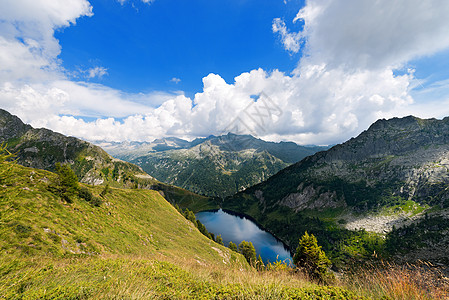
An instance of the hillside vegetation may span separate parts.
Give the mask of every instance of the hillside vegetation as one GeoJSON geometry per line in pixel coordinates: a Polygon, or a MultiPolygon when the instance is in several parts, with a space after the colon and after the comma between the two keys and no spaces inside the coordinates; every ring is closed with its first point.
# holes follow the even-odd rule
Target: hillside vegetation
{"type": "Polygon", "coordinates": [[[3,299],[64,299],[119,298],[171,299],[176,298],[236,298],[243,299],[260,298],[295,299],[360,299],[349,291],[334,287],[320,287],[291,272],[271,273],[259,273],[249,266],[243,256],[205,237],[157,192],[150,190],[110,188],[106,194],[103,186],[81,185],[101,201],[97,205],[76,196],[68,203],[49,188],[56,180],[56,175],[50,172],[2,162],[0,166],[2,176],[0,196],[0,293],[3,299]]]}

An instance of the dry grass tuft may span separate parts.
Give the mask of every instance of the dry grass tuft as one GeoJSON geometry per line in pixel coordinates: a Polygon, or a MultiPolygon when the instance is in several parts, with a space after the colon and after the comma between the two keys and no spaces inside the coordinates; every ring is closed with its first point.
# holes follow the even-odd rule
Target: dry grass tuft
{"type": "Polygon", "coordinates": [[[411,264],[398,265],[384,262],[377,265],[370,264],[362,268],[358,268],[353,272],[342,279],[341,284],[345,287],[357,293],[357,294],[376,299],[420,300],[423,299],[449,299],[449,278],[444,274],[444,270],[429,263],[411,264]]]}

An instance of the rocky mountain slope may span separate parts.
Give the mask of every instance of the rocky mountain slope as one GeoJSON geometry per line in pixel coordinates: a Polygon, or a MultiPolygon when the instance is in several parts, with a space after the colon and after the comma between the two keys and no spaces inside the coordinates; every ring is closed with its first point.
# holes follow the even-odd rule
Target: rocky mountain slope
{"type": "Polygon", "coordinates": [[[74,137],[68,137],[47,129],[37,129],[25,124],[17,117],[4,110],[0,109],[0,143],[6,143],[10,152],[16,153],[18,163],[24,166],[53,171],[56,163],[69,163],[81,182],[93,185],[102,185],[109,184],[116,187],[134,188],[138,187],[157,190],[163,193],[167,200],[178,203],[182,207],[189,207],[194,210],[217,208],[216,203],[210,198],[198,195],[180,188],[159,182],[136,165],[113,157],[97,146],[74,137]]]}
{"type": "Polygon", "coordinates": [[[223,207],[250,215],[269,229],[293,245],[304,230],[315,231],[321,238],[327,249],[334,249],[338,243],[347,238],[359,229],[387,236],[387,242],[390,242],[390,252],[400,251],[392,246],[396,243],[388,237],[396,236],[400,227],[412,228],[404,232],[411,234],[413,228],[419,224],[433,218],[439,218],[440,225],[429,229],[414,241],[415,245],[403,246],[405,253],[419,248],[436,249],[449,244],[447,238],[435,239],[436,236],[444,237],[448,230],[449,186],[449,117],[442,120],[431,119],[425,120],[410,116],[378,121],[357,137],[323,152],[317,153],[281,171],[266,181],[234,196],[224,201],[223,207]]]}
{"type": "Polygon", "coordinates": [[[97,143],[112,155],[119,158],[137,164],[147,172],[163,182],[180,186],[194,192],[211,196],[225,197],[265,180],[280,170],[297,161],[320,150],[327,149],[323,147],[303,147],[291,142],[272,143],[261,140],[248,135],[227,134],[222,136],[212,136],[201,139],[196,139],[191,142],[176,138],[157,139],[151,143],[97,143]]]}
{"type": "Polygon", "coordinates": [[[37,129],[25,124],[17,117],[10,114],[4,110],[0,110],[0,143],[6,143],[9,150],[17,155],[18,163],[25,166],[30,167],[48,170],[54,170],[56,162],[71,164],[76,174],[82,182],[95,185],[112,182],[128,186],[134,185],[133,177],[145,178],[151,180],[152,178],[137,166],[114,158],[99,147],[89,143],[73,137],[67,137],[63,135],[47,129],[37,129]]]}

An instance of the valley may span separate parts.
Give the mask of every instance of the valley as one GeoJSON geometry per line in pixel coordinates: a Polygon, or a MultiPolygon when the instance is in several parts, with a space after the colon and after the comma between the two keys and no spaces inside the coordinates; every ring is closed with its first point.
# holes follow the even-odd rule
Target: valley
{"type": "MultiPolygon", "coordinates": [[[[397,296],[394,285],[373,292],[375,284],[352,279],[352,272],[364,272],[364,264],[373,264],[371,273],[380,272],[376,280],[384,280],[388,274],[378,264],[385,260],[394,265],[391,272],[409,272],[407,276],[422,278],[415,274],[426,274],[436,285],[426,292],[419,283],[412,280],[404,284],[416,295],[444,295],[446,291],[447,253],[449,224],[447,195],[449,158],[448,120],[426,120],[413,117],[378,121],[359,136],[325,151],[320,151],[286,167],[264,181],[227,197],[204,196],[157,180],[138,166],[112,157],[99,147],[78,139],[64,136],[45,129],[35,129],[5,111],[1,111],[0,128],[3,154],[14,153],[16,161],[2,161],[0,172],[0,233],[1,237],[0,288],[6,299],[13,299],[15,295],[32,298],[52,297],[58,295],[76,298],[95,298],[101,295],[132,295],[138,298],[184,298],[188,295],[230,298],[253,298],[257,296],[291,299],[306,297],[345,299],[380,298],[387,295],[397,296]],[[232,250],[225,231],[235,225],[241,233],[255,231],[246,225],[212,223],[212,216],[201,218],[202,214],[220,207],[255,221],[288,245],[293,255],[300,237],[306,232],[313,234],[331,262],[331,271],[338,275],[324,286],[284,264],[282,250],[275,250],[262,269],[249,264],[241,252],[232,250]],[[79,180],[75,193],[67,198],[61,197],[56,162],[70,167],[79,180]],[[418,264],[406,270],[401,269],[402,264],[418,264]],[[197,213],[197,219],[189,217],[189,210],[197,213]],[[431,269],[419,263],[424,261],[432,265],[431,269]],[[21,278],[22,285],[15,285],[16,278],[21,278]],[[272,260],[281,254],[279,262],[272,260]],[[71,281],[75,273],[78,279],[71,281]]],[[[234,157],[244,157],[243,153],[253,153],[245,159],[256,160],[253,155],[272,155],[266,149],[259,153],[242,142],[266,143],[251,137],[229,136],[204,139],[195,146],[178,140],[160,149],[184,147],[190,151],[210,151],[223,154],[223,162],[233,155],[231,150],[225,156],[217,143],[229,146],[228,138],[241,141],[234,157]]],[[[257,255],[264,254],[264,246],[257,246],[257,255]]],[[[253,165],[256,173],[266,168],[253,165]]],[[[209,166],[205,164],[200,170],[206,172],[209,166]]]]}

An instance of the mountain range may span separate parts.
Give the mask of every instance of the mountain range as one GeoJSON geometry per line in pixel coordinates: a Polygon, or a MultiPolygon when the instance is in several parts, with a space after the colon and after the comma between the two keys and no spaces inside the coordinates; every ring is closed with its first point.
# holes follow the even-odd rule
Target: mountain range
{"type": "Polygon", "coordinates": [[[226,135],[195,139],[191,142],[173,137],[157,139],[150,143],[128,142],[122,143],[94,142],[113,156],[134,163],[162,182],[179,186],[196,193],[216,197],[224,197],[232,195],[252,185],[262,182],[282,169],[318,151],[324,150],[329,147],[309,146],[300,146],[292,142],[267,142],[249,135],[238,135],[230,133],[226,135]]]}
{"type": "Polygon", "coordinates": [[[347,247],[355,237],[361,241],[365,236],[367,240],[359,245],[362,249],[349,249],[367,256],[377,253],[383,249],[392,255],[434,260],[448,264],[447,252],[449,223],[449,117],[442,120],[430,119],[421,119],[411,116],[401,118],[383,119],[376,122],[358,136],[344,143],[308,157],[284,169],[264,182],[249,188],[223,201],[222,207],[251,216],[261,224],[294,247],[302,233],[307,230],[316,234],[326,250],[333,251],[347,247]]]}
{"type": "MultiPolygon", "coordinates": [[[[53,171],[56,162],[70,164],[81,182],[92,185],[108,184],[114,187],[141,188],[159,191],[171,203],[197,211],[221,207],[251,217],[294,249],[300,236],[306,231],[314,234],[337,268],[342,267],[349,259],[358,258],[369,259],[378,255],[409,260],[427,259],[438,263],[449,264],[446,251],[449,244],[449,117],[442,120],[408,117],[377,121],[358,136],[328,150],[317,152],[281,170],[266,180],[226,198],[216,198],[201,196],[175,186],[159,182],[136,165],[113,158],[99,147],[73,137],[67,137],[46,129],[34,129],[6,111],[0,110],[0,142],[7,143],[10,151],[16,153],[18,162],[25,166],[53,171]]],[[[225,171],[230,164],[229,156],[237,163],[244,153],[254,161],[254,154],[265,159],[260,168],[253,164],[255,172],[263,173],[267,168],[262,166],[270,159],[274,162],[281,159],[274,157],[274,150],[281,145],[286,146],[277,155],[291,161],[297,158],[295,151],[288,152],[299,147],[288,143],[267,143],[250,136],[228,135],[219,137],[211,137],[190,142],[172,138],[157,140],[153,143],[129,144],[137,149],[146,149],[139,153],[130,151],[129,160],[137,160],[150,150],[152,155],[181,152],[194,153],[216,158],[224,156],[221,162],[225,171]],[[255,148],[257,144],[270,145],[262,150],[255,148]],[[236,154],[229,150],[230,145],[236,154]]],[[[212,175],[217,169],[207,170],[211,165],[199,164],[191,172],[198,171],[207,180],[212,180],[212,175]]]]}
{"type": "Polygon", "coordinates": [[[182,207],[190,207],[195,210],[216,208],[217,204],[212,198],[201,196],[180,188],[160,182],[151,176],[136,165],[113,157],[97,146],[74,137],[68,137],[44,128],[37,129],[24,123],[17,117],[4,110],[0,109],[0,143],[6,144],[10,152],[14,153],[19,164],[28,167],[54,171],[56,163],[68,163],[74,171],[80,182],[92,185],[104,185],[108,184],[115,187],[152,189],[160,191],[168,201],[175,202],[182,207]]]}

